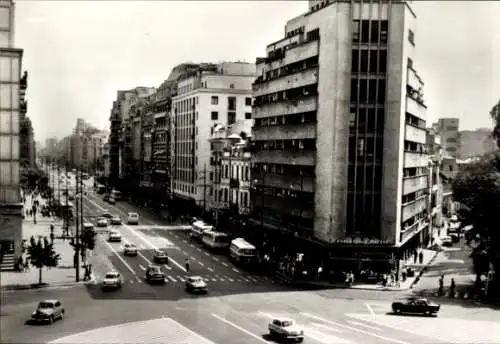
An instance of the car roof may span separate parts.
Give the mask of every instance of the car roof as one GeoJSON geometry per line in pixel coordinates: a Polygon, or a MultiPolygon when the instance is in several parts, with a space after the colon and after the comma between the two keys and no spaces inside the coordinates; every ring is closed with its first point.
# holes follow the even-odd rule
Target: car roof
{"type": "Polygon", "coordinates": [[[43,300],[38,303],[50,303],[55,304],[56,302],[60,302],[59,300],[53,299],[46,299],[48,300],[43,300]]]}
{"type": "Polygon", "coordinates": [[[117,271],[109,271],[105,273],[107,274],[105,275],[110,274],[119,274],[119,272],[117,271]]]}
{"type": "Polygon", "coordinates": [[[147,267],[149,268],[158,268],[159,270],[160,266],[158,265],[156,265],[152,264],[147,267]]]}
{"type": "Polygon", "coordinates": [[[281,322],[287,321],[292,322],[296,322],[293,319],[285,317],[277,317],[279,318],[274,318],[273,321],[276,321],[277,320],[281,322]]]}
{"type": "Polygon", "coordinates": [[[131,216],[138,216],[138,214],[134,212],[129,212],[128,215],[131,216]]]}
{"type": "Polygon", "coordinates": [[[190,276],[187,278],[191,280],[198,279],[202,279],[202,277],[200,276],[190,276]]]}

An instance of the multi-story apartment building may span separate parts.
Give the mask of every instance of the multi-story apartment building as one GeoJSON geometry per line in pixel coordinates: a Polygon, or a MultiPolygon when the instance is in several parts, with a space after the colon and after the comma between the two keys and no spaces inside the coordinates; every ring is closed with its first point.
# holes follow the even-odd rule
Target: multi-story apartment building
{"type": "Polygon", "coordinates": [[[250,147],[251,129],[253,125],[253,119],[240,120],[227,127],[217,124],[211,129],[212,133],[210,141],[211,149],[210,168],[208,177],[209,197],[207,208],[213,212],[214,218],[218,221],[221,212],[232,210],[228,215],[236,214],[247,215],[250,213],[250,204],[251,158],[250,147]]]}
{"type": "Polygon", "coordinates": [[[423,83],[417,74],[414,60],[416,15],[409,1],[310,1],[310,11],[286,22],[284,38],[267,46],[267,57],[257,59],[257,79],[254,85],[254,156],[255,168],[252,173],[255,180],[252,196],[254,222],[261,226],[269,237],[274,232],[280,235],[274,248],[286,247],[297,252],[307,252],[310,260],[330,265],[340,262],[345,269],[360,270],[366,263],[373,269],[388,269],[410,250],[420,244],[422,231],[427,225],[427,164],[425,124],[426,112],[422,94],[423,83]]]}
{"type": "Polygon", "coordinates": [[[0,258],[2,270],[7,269],[13,269],[15,261],[22,251],[22,205],[19,188],[20,168],[20,122],[21,114],[26,114],[27,106],[24,98],[27,88],[27,72],[21,77],[23,50],[14,47],[15,6],[12,0],[0,0],[0,140],[0,258]]]}
{"type": "Polygon", "coordinates": [[[443,192],[443,182],[441,173],[442,155],[441,138],[437,132],[437,131],[432,128],[428,128],[426,136],[426,145],[429,155],[429,166],[428,170],[429,190],[428,194],[429,196],[428,204],[429,226],[427,231],[424,236],[424,244],[428,244],[432,243],[428,240],[439,235],[439,231],[443,224],[442,214],[443,192]]]}
{"type": "Polygon", "coordinates": [[[443,154],[447,156],[458,157],[460,145],[459,122],[459,118],[439,118],[436,127],[441,138],[443,149],[443,154]]]}
{"type": "Polygon", "coordinates": [[[103,174],[104,177],[108,178],[110,174],[110,168],[109,149],[109,143],[105,143],[103,146],[102,153],[103,174]]]}
{"type": "Polygon", "coordinates": [[[172,160],[173,188],[176,197],[187,200],[201,208],[209,197],[206,185],[207,181],[206,176],[210,169],[210,141],[211,129],[216,123],[225,126],[232,124],[239,120],[252,118],[251,103],[252,83],[255,78],[255,65],[247,63],[235,62],[225,62],[218,64],[201,64],[188,69],[177,78],[177,95],[172,98],[172,115],[171,124],[173,128],[172,134],[172,160]]]}
{"type": "Polygon", "coordinates": [[[458,156],[460,159],[464,159],[481,156],[485,154],[493,152],[497,149],[496,143],[492,135],[492,130],[485,128],[480,128],[475,130],[465,130],[459,132],[459,148],[458,156]]]}

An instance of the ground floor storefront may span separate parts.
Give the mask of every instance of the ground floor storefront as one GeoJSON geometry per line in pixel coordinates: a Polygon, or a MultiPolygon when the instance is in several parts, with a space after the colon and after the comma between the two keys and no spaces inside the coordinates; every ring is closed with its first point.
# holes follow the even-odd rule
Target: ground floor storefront
{"type": "Polygon", "coordinates": [[[21,256],[23,248],[22,233],[22,204],[8,204],[0,206],[0,261],[3,261],[3,258],[7,256],[13,257],[16,259],[21,256]]]}

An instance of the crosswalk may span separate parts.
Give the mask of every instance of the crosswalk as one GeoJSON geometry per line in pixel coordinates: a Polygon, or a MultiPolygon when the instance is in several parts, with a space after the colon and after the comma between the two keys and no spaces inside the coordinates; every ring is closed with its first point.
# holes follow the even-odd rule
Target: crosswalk
{"type": "MultiPolygon", "coordinates": [[[[223,283],[228,284],[232,283],[247,284],[258,284],[260,285],[264,283],[276,283],[270,279],[266,277],[230,277],[222,275],[207,275],[199,274],[195,275],[202,277],[207,284],[214,283],[223,283]]],[[[183,283],[187,280],[190,275],[184,275],[166,274],[165,277],[167,283],[183,283]]],[[[135,278],[128,278],[124,279],[124,284],[131,284],[142,283],[141,279],[135,278]]],[[[96,276],[95,282],[96,284],[104,278],[96,276]]]]}

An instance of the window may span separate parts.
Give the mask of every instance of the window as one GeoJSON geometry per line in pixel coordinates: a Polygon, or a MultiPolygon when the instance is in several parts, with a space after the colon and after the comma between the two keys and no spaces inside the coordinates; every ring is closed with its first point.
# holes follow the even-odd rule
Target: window
{"type": "Polygon", "coordinates": [[[354,20],[353,23],[352,30],[353,42],[359,42],[360,34],[360,21],[358,20],[354,20]]]}
{"type": "Polygon", "coordinates": [[[352,53],[351,68],[352,72],[357,73],[359,70],[358,66],[359,60],[359,50],[353,48],[352,53]]]}
{"type": "Polygon", "coordinates": [[[370,21],[368,20],[362,20],[361,23],[361,43],[368,43],[369,41],[369,33],[370,35],[369,27],[370,21]]]}
{"type": "Polygon", "coordinates": [[[361,50],[360,59],[360,72],[363,73],[367,73],[368,71],[368,61],[369,63],[368,56],[368,50],[361,50]]]}
{"type": "Polygon", "coordinates": [[[360,80],[359,81],[359,102],[362,103],[366,103],[368,99],[368,92],[367,88],[368,84],[368,80],[366,79],[362,79],[360,80]]]}
{"type": "Polygon", "coordinates": [[[246,97],[245,100],[245,105],[247,106],[251,106],[252,104],[252,98],[250,97],[246,97]]]}
{"type": "Polygon", "coordinates": [[[350,96],[351,102],[357,102],[358,92],[358,80],[356,79],[351,79],[351,98],[350,96]]]}
{"type": "Polygon", "coordinates": [[[211,120],[218,120],[218,112],[216,111],[212,111],[211,114],[211,120]]]}
{"type": "Polygon", "coordinates": [[[381,73],[385,73],[387,70],[387,50],[379,50],[379,57],[378,64],[379,62],[378,68],[378,72],[381,73]]]}
{"type": "Polygon", "coordinates": [[[252,117],[252,113],[250,112],[246,112],[245,115],[245,119],[251,119],[252,117]]]}
{"type": "Polygon", "coordinates": [[[11,108],[12,104],[11,95],[11,85],[9,84],[0,84],[0,100],[3,108],[11,108]]]}
{"type": "Polygon", "coordinates": [[[234,83],[230,83],[229,88],[234,89],[235,88],[234,83]]]}
{"type": "Polygon", "coordinates": [[[218,96],[212,96],[211,99],[211,104],[214,105],[218,105],[218,96]]]}
{"type": "Polygon", "coordinates": [[[378,86],[377,103],[379,104],[383,104],[385,103],[386,87],[386,82],[383,78],[382,80],[378,80],[378,86]]]}
{"type": "Polygon", "coordinates": [[[371,23],[371,27],[370,42],[375,43],[377,43],[379,38],[379,22],[377,21],[372,21],[371,23]]]}
{"type": "Polygon", "coordinates": [[[383,43],[387,43],[388,41],[388,21],[386,20],[380,22],[381,26],[380,33],[380,42],[383,43]]]}
{"type": "Polygon", "coordinates": [[[11,65],[11,59],[10,57],[0,56],[0,81],[6,81],[10,82],[12,77],[11,72],[12,72],[11,65]]]}
{"type": "Polygon", "coordinates": [[[236,97],[228,97],[228,110],[231,111],[235,111],[236,109],[236,97]]]}
{"type": "Polygon", "coordinates": [[[414,39],[414,32],[410,29],[408,33],[408,41],[414,46],[415,46],[414,39]]]}
{"type": "Polygon", "coordinates": [[[228,117],[227,122],[228,120],[228,125],[234,124],[236,121],[236,112],[228,112],[228,117]]]}

